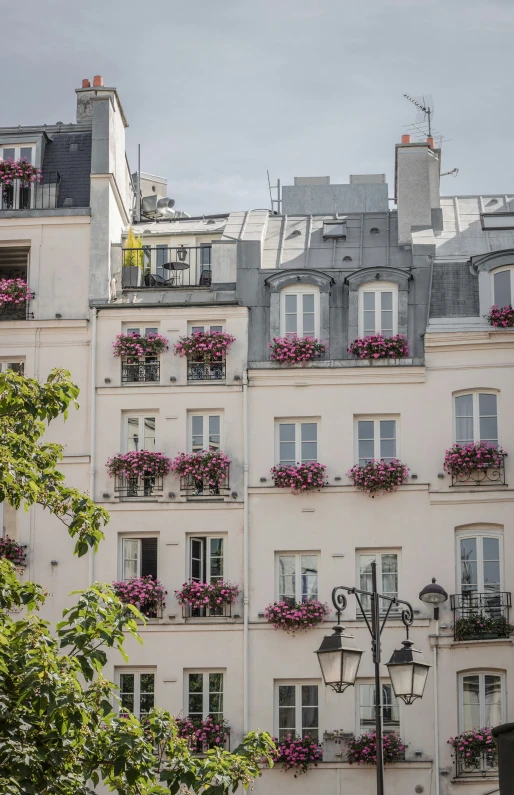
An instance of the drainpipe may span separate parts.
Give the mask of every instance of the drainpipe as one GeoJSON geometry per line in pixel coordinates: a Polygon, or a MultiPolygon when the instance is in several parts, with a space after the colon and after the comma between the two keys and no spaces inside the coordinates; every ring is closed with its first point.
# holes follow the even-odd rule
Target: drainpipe
{"type": "MultiPolygon", "coordinates": [[[[95,473],[96,451],[96,370],[97,348],[97,307],[92,307],[92,332],[91,355],[91,386],[90,399],[91,403],[90,420],[90,496],[94,501],[95,491],[95,473]]],[[[89,549],[89,584],[91,585],[95,582],[94,567],[94,558],[95,552],[93,548],[89,549]]]]}
{"type": "Polygon", "coordinates": [[[439,756],[439,731],[438,708],[438,669],[437,665],[438,661],[439,620],[439,608],[434,611],[436,614],[436,634],[433,652],[433,664],[434,686],[434,731],[435,753],[435,795],[439,795],[440,789],[439,756]]]}
{"type": "Polygon", "coordinates": [[[244,520],[243,543],[243,618],[244,622],[243,633],[243,734],[247,735],[249,728],[249,503],[248,499],[249,477],[248,442],[248,371],[246,367],[243,376],[243,502],[244,520]]]}

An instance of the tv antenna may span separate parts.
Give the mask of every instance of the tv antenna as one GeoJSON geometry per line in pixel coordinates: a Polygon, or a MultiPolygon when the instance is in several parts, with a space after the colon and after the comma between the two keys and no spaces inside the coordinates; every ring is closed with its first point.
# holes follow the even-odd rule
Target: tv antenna
{"type": "Polygon", "coordinates": [[[428,137],[432,137],[432,120],[434,113],[434,107],[433,100],[431,95],[425,95],[417,97],[412,97],[407,94],[402,95],[410,102],[418,108],[418,113],[413,126],[416,126],[420,124],[427,124],[428,128],[428,137]]]}
{"type": "Polygon", "coordinates": [[[267,176],[269,192],[270,196],[271,208],[271,212],[280,215],[281,211],[281,206],[282,202],[281,195],[281,184],[280,179],[277,179],[277,184],[272,186],[270,180],[269,170],[267,170],[267,176]],[[277,198],[273,198],[272,190],[277,190],[277,198]],[[278,207],[275,211],[275,204],[278,207]]]}

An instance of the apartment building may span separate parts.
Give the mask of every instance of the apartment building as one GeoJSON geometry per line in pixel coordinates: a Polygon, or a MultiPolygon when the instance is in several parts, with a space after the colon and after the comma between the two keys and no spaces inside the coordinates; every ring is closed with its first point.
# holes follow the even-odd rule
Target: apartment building
{"type": "MultiPolygon", "coordinates": [[[[281,215],[259,209],[193,219],[171,211],[163,179],[144,174],[142,214],[137,206],[138,180],[131,177],[124,153],[125,117],[116,91],[99,78],[77,90],[77,123],[0,130],[0,156],[30,157],[43,171],[43,182],[29,191],[4,191],[0,213],[0,269],[5,276],[26,275],[33,296],[19,317],[0,317],[1,366],[23,366],[28,376],[43,378],[53,366],[67,367],[81,388],[80,411],[50,426],[49,437],[65,445],[64,472],[70,482],[91,493],[112,515],[97,555],[77,561],[62,527],[37,509],[18,516],[4,507],[2,531],[27,545],[27,574],[51,591],[47,616],[56,621],[73,588],[149,575],[159,578],[168,592],[165,605],[142,626],[143,646],[128,641],[129,664],[112,654],[106,674],[119,684],[123,702],[140,716],[153,704],[187,715],[221,714],[230,723],[232,748],[250,728],[311,735],[324,745],[323,761],[301,778],[274,768],[255,784],[256,793],[375,791],[375,768],[350,765],[345,756],[345,740],[373,728],[375,692],[367,621],[350,598],[342,620],[364,652],[355,687],[340,695],[324,687],[315,651],[335,623],[330,591],[338,585],[368,589],[371,562],[376,561],[380,590],[414,605],[413,640],[432,667],[423,698],[409,707],[396,700],[383,666],[384,731],[397,731],[407,745],[405,759],[386,768],[386,790],[480,795],[497,787],[496,771],[483,762],[473,769],[453,757],[448,739],[460,732],[512,719],[512,639],[483,631],[458,641],[454,622],[470,614],[508,618],[513,583],[511,462],[508,456],[479,477],[455,478],[443,471],[445,451],[455,443],[485,441],[514,450],[514,428],[508,417],[514,389],[514,329],[489,326],[486,316],[492,304],[511,305],[514,275],[514,196],[440,197],[440,154],[431,140],[413,144],[405,137],[395,150],[396,209],[390,209],[389,189],[382,175],[353,176],[348,185],[334,185],[326,178],[301,178],[283,189],[281,215]],[[222,450],[231,461],[229,474],[217,489],[170,473],[151,481],[109,476],[105,463],[118,453],[147,449],[168,456],[209,448],[222,450]],[[371,498],[353,486],[346,472],[369,459],[399,458],[411,471],[399,490],[371,498]],[[295,636],[276,629],[265,618],[265,607],[276,601],[316,599],[331,605],[325,622],[295,636]],[[240,586],[236,603],[217,611],[186,609],[174,594],[189,579],[214,582],[222,578],[240,586]],[[225,331],[236,339],[223,361],[207,364],[175,355],[178,338],[206,329],[225,331]],[[277,464],[313,461],[326,465],[327,486],[299,495],[276,487],[270,471],[277,464]],[[319,338],[328,348],[324,356],[298,367],[271,360],[270,343],[292,333],[319,338]],[[353,339],[375,333],[405,335],[411,352],[402,359],[359,360],[346,351],[353,339]],[[169,350],[135,363],[113,356],[115,336],[127,332],[158,333],[168,340],[169,350]],[[432,609],[417,597],[434,576],[449,595],[436,625],[432,609]],[[138,249],[127,244],[130,225],[138,238],[138,249]]],[[[393,612],[382,633],[383,659],[406,637],[399,614],[393,612]]]]}

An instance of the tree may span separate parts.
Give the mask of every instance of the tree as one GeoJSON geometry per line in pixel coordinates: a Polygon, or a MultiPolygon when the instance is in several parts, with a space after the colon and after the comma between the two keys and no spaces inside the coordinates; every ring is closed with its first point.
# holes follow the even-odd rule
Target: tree
{"type": "Polygon", "coordinates": [[[142,270],[144,270],[144,254],[142,238],[141,236],[136,236],[131,226],[130,228],[127,237],[123,261],[123,266],[134,266],[138,267],[142,270]]]}

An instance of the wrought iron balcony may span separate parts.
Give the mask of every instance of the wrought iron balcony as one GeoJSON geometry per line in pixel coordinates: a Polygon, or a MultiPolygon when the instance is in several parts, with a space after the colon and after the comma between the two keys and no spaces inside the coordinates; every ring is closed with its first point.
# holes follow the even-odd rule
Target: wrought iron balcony
{"type": "Polygon", "coordinates": [[[480,754],[478,758],[472,756],[472,762],[465,754],[465,752],[455,751],[456,767],[456,778],[479,777],[498,777],[498,769],[496,757],[484,752],[480,754]]]}
{"type": "Polygon", "coordinates": [[[208,479],[196,478],[191,475],[181,478],[180,483],[181,490],[187,497],[204,498],[221,497],[227,495],[230,487],[229,480],[229,471],[218,484],[211,484],[208,479]]]}
{"type": "Polygon", "coordinates": [[[151,497],[163,490],[163,476],[133,477],[126,477],[122,475],[115,475],[114,486],[114,491],[118,496],[128,498],[136,498],[151,497]]]}
{"type": "Polygon", "coordinates": [[[482,640],[496,638],[510,638],[511,631],[509,620],[509,610],[511,606],[511,592],[490,591],[484,593],[470,591],[459,594],[451,595],[450,602],[451,608],[454,614],[454,639],[459,641],[472,640],[482,640]]]}
{"type": "Polygon", "coordinates": [[[497,452],[496,455],[500,462],[498,466],[488,468],[478,469],[466,472],[462,472],[457,474],[452,474],[452,486],[456,486],[473,485],[477,486],[486,485],[506,485],[505,476],[505,460],[506,454],[497,452]]]}
{"type": "Polygon", "coordinates": [[[0,304],[0,321],[27,320],[33,318],[33,313],[29,311],[30,302],[29,300],[18,303],[6,303],[0,304]]]}
{"type": "Polygon", "coordinates": [[[188,381],[222,381],[226,379],[226,361],[198,361],[188,360],[187,377],[188,381]]]}
{"type": "Polygon", "coordinates": [[[212,247],[208,245],[193,247],[180,246],[176,247],[160,246],[153,247],[143,245],[143,248],[122,248],[122,285],[123,289],[165,289],[194,286],[199,287],[210,287],[212,278],[211,271],[211,257],[212,247]]]}
{"type": "Polygon", "coordinates": [[[205,618],[228,617],[232,617],[232,604],[228,604],[222,605],[217,608],[195,608],[188,604],[184,604],[182,607],[182,614],[183,618],[205,618]]]}
{"type": "Polygon", "coordinates": [[[122,375],[121,379],[122,383],[155,382],[160,382],[160,363],[158,360],[152,361],[140,361],[133,363],[122,362],[122,375]]]}
{"type": "Polygon", "coordinates": [[[61,178],[58,172],[51,172],[43,176],[40,183],[27,184],[18,178],[8,185],[2,183],[0,193],[0,210],[14,211],[55,209],[58,205],[59,190],[61,178]]]}

